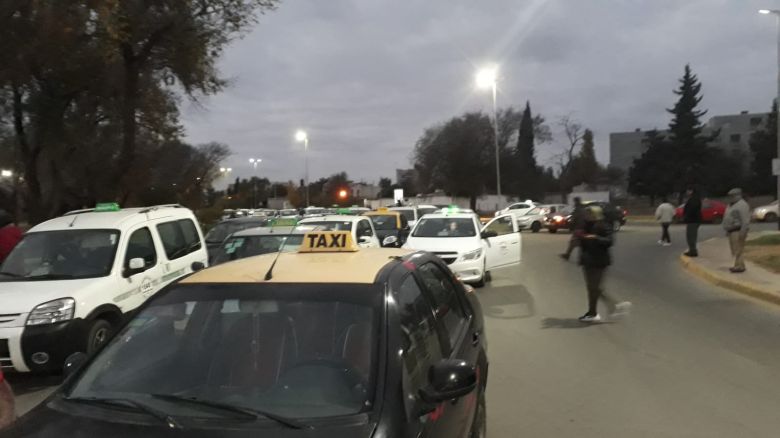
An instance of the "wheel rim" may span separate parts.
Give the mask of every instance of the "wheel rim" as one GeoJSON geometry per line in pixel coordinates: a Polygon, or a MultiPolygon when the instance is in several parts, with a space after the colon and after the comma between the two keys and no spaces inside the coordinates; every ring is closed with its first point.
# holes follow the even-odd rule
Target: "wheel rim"
{"type": "Polygon", "coordinates": [[[99,328],[95,333],[93,337],[92,346],[93,350],[97,348],[103,344],[107,340],[108,334],[108,328],[99,328]]]}

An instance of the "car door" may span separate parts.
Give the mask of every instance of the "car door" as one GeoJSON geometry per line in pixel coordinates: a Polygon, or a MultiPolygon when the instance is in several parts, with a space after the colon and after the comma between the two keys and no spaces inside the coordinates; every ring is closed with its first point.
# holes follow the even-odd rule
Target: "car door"
{"type": "Polygon", "coordinates": [[[379,243],[373,225],[369,219],[359,219],[355,227],[355,235],[356,243],[361,247],[367,248],[370,247],[378,247],[379,243]]]}
{"type": "Polygon", "coordinates": [[[492,270],[498,268],[519,264],[521,256],[521,239],[520,235],[517,231],[517,225],[512,215],[502,215],[492,220],[485,225],[482,230],[483,234],[496,234],[491,237],[483,238],[483,247],[485,250],[485,264],[487,270],[492,270]]]}
{"type": "Polygon", "coordinates": [[[192,263],[196,261],[203,262],[200,258],[202,245],[198,231],[193,221],[187,218],[157,223],[156,228],[164,250],[166,260],[163,266],[163,270],[158,289],[192,271],[192,263]]]}
{"type": "MultiPolygon", "coordinates": [[[[481,333],[476,332],[476,325],[468,310],[468,306],[465,302],[451,272],[446,267],[432,261],[420,265],[415,272],[421,282],[426,294],[432,305],[435,319],[443,336],[441,342],[445,349],[445,356],[451,359],[463,360],[472,365],[478,366],[481,333]]],[[[474,390],[467,396],[441,403],[432,414],[441,423],[436,435],[432,433],[429,437],[468,438],[476,410],[478,390],[474,390]]]]}
{"type": "Polygon", "coordinates": [[[158,254],[158,246],[155,241],[153,234],[149,227],[143,226],[129,232],[129,236],[123,254],[121,275],[123,279],[123,287],[120,295],[114,299],[123,312],[137,308],[154,293],[162,273],[162,264],[158,254]],[[137,258],[145,260],[143,270],[130,274],[130,261],[137,258]]]}

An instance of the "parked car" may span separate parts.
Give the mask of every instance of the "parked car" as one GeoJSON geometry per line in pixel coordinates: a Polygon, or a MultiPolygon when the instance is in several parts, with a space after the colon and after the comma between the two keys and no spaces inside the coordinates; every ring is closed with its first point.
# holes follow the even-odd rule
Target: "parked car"
{"type": "Polygon", "coordinates": [[[777,200],[769,204],[755,208],[752,215],[754,220],[758,221],[771,222],[777,221],[780,216],[779,208],[779,204],[777,200]]]}
{"type": "Polygon", "coordinates": [[[189,209],[173,205],[121,209],[115,204],[99,204],[96,208],[71,212],[37,225],[28,231],[0,267],[0,350],[0,367],[11,367],[19,372],[57,372],[62,370],[68,356],[76,352],[92,353],[98,350],[138,307],[168,284],[207,265],[207,254],[202,234],[194,214],[189,209]]]}
{"type": "Polygon", "coordinates": [[[266,226],[269,222],[269,218],[260,216],[251,216],[239,218],[229,219],[220,222],[210,229],[206,235],[205,240],[209,256],[209,259],[213,258],[216,254],[222,243],[228,236],[238,231],[250,228],[261,227],[266,226]]]}
{"type": "Polygon", "coordinates": [[[0,369],[0,430],[10,425],[15,419],[15,411],[14,396],[10,386],[5,380],[2,369],[0,369]]]}
{"type": "Polygon", "coordinates": [[[400,247],[405,243],[410,231],[410,227],[405,216],[399,212],[390,210],[386,208],[381,208],[376,211],[365,212],[363,215],[369,217],[373,223],[382,247],[400,247]]]}
{"type": "Polygon", "coordinates": [[[331,215],[327,216],[317,216],[305,218],[299,221],[299,225],[316,226],[321,230],[330,231],[350,231],[354,242],[359,246],[364,248],[369,247],[381,247],[380,241],[378,237],[372,221],[368,217],[362,216],[340,215],[331,215]]]}
{"type": "MultiPolygon", "coordinates": [[[[719,201],[707,199],[702,199],[702,222],[718,224],[722,222],[727,206],[725,203],[719,201]]],[[[683,212],[685,204],[681,204],[676,210],[675,219],[676,222],[683,222],[683,212]]]]}
{"type": "Polygon", "coordinates": [[[555,233],[559,230],[567,230],[571,231],[571,223],[573,207],[569,207],[563,208],[554,213],[548,213],[545,217],[544,227],[551,233],[555,233]]]}
{"type": "Polygon", "coordinates": [[[210,261],[210,266],[258,255],[277,252],[280,248],[285,252],[296,251],[301,244],[303,236],[308,228],[304,227],[297,230],[295,226],[280,226],[276,227],[262,227],[246,229],[234,233],[224,240],[220,247],[216,250],[210,261]]]}
{"type": "Polygon", "coordinates": [[[495,217],[501,216],[507,214],[511,214],[516,217],[516,218],[525,214],[529,211],[537,206],[536,202],[529,200],[525,200],[527,201],[514,203],[500,210],[495,213],[495,217]]]}
{"type": "Polygon", "coordinates": [[[564,204],[549,204],[547,205],[540,205],[528,211],[525,215],[519,216],[516,219],[519,230],[524,230],[529,229],[535,233],[541,230],[545,225],[545,221],[548,214],[555,213],[568,207],[564,204]]]}
{"type": "Polygon", "coordinates": [[[404,215],[410,227],[414,227],[417,221],[423,216],[427,214],[433,213],[441,208],[433,205],[411,205],[409,206],[404,206],[394,207],[388,208],[392,211],[396,211],[404,215]]]}

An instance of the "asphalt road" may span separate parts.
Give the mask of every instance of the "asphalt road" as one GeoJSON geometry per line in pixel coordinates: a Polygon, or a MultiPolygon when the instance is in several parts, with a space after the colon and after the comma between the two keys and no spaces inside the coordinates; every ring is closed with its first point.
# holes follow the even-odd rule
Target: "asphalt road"
{"type": "MultiPolygon", "coordinates": [[[[683,229],[675,226],[672,232],[674,247],[659,247],[655,243],[658,238],[656,227],[627,227],[618,234],[614,264],[606,281],[606,290],[634,303],[633,315],[621,322],[584,325],[575,319],[586,311],[586,296],[581,271],[574,261],[567,263],[556,256],[565,246],[569,234],[523,233],[524,259],[522,266],[494,273],[492,283],[478,291],[486,316],[491,364],[488,393],[489,437],[514,437],[774,437],[780,435],[780,309],[710,285],[690,276],[680,268],[678,256],[684,249],[683,229]]],[[[22,413],[43,399],[58,382],[56,378],[12,376],[22,413]]],[[[702,227],[701,240],[722,234],[717,226],[702,227]]],[[[770,225],[757,225],[755,229],[770,229],[770,225]]]]}

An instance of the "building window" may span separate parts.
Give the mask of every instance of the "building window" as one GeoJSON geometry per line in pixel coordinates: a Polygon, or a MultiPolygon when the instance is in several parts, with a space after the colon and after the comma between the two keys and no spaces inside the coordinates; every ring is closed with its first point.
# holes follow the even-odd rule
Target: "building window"
{"type": "Polygon", "coordinates": [[[733,143],[739,143],[741,140],[741,135],[739,134],[732,134],[730,137],[730,141],[733,143]]]}
{"type": "Polygon", "coordinates": [[[759,126],[761,124],[762,120],[762,118],[758,117],[754,117],[750,119],[750,126],[754,128],[759,126]]]}

